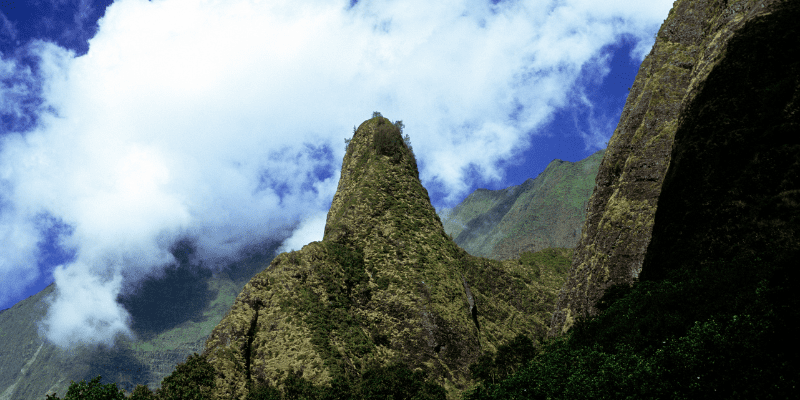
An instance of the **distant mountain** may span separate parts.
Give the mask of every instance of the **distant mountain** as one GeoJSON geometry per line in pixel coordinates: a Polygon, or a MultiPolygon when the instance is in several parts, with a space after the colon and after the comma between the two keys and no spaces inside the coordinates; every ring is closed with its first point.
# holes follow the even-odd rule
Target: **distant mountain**
{"type": "Polygon", "coordinates": [[[445,388],[449,398],[455,398],[474,381],[469,366],[521,334],[535,342],[546,332],[557,289],[561,287],[569,260],[569,250],[551,250],[547,254],[502,262],[471,256],[448,237],[419,179],[415,158],[398,127],[378,114],[360,125],[350,142],[343,163],[339,185],[328,214],[323,241],[306,244],[302,250],[279,255],[243,288],[229,312],[208,338],[204,355],[217,371],[216,390],[217,397],[243,399],[262,385],[278,386],[297,373],[314,385],[342,386],[398,363],[425,373],[430,381],[445,388]]]}
{"type": "Polygon", "coordinates": [[[577,162],[553,160],[538,177],[529,179],[522,184],[499,190],[478,189],[457,206],[442,213],[442,219],[445,231],[454,238],[455,242],[472,255],[500,260],[519,258],[523,252],[533,252],[549,248],[573,248],[577,245],[585,219],[587,203],[594,189],[596,175],[605,151],[601,150],[585,159],[577,162]]]}
{"type": "Polygon", "coordinates": [[[78,348],[71,351],[62,351],[39,336],[37,323],[43,319],[47,311],[47,298],[56,289],[54,284],[0,313],[0,400],[43,400],[46,394],[54,392],[63,397],[71,381],[88,380],[102,374],[103,382],[115,382],[129,392],[139,383],[154,388],[193,352],[202,352],[206,338],[232,305],[237,294],[248,280],[270,262],[278,245],[274,245],[215,274],[205,269],[185,264],[168,268],[162,278],[145,280],[135,295],[120,299],[133,318],[133,329],[139,340],[118,340],[115,349],[91,348],[78,348]]]}

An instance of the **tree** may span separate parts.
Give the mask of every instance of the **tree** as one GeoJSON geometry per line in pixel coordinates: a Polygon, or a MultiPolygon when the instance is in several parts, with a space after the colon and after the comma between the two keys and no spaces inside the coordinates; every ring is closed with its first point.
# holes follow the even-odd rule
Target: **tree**
{"type": "Polygon", "coordinates": [[[402,121],[403,120],[399,120],[394,122],[394,125],[397,127],[401,134],[403,133],[404,125],[402,121]]]}
{"type": "MultiPolygon", "coordinates": [[[[87,383],[84,379],[79,382],[72,381],[63,400],[125,400],[124,391],[118,388],[115,382],[104,385],[100,385],[101,376],[97,376],[87,383]]],[[[46,400],[62,400],[54,393],[46,396],[46,400]]]]}
{"type": "Polygon", "coordinates": [[[134,389],[131,395],[127,400],[157,400],[156,396],[147,386],[141,385],[137,385],[134,389]]]}
{"type": "Polygon", "coordinates": [[[161,388],[157,392],[157,397],[162,400],[202,400],[211,399],[212,390],[215,386],[215,371],[212,365],[207,361],[205,357],[195,353],[188,357],[186,362],[178,365],[173,373],[162,380],[161,388]]]}

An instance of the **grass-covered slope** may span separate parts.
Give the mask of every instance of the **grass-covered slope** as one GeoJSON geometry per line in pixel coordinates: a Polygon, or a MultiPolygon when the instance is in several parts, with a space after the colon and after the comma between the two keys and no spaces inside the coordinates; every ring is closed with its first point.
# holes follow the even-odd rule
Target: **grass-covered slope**
{"type": "Polygon", "coordinates": [[[569,252],[556,250],[505,263],[471,256],[449,239],[420,181],[413,153],[396,125],[377,114],[358,128],[348,145],[339,186],[328,215],[324,239],[305,246],[302,250],[278,255],[268,268],[249,281],[224,319],[208,339],[205,355],[217,371],[217,396],[244,400],[250,392],[268,384],[285,388],[285,378],[298,375],[320,388],[341,381],[356,382],[382,368],[402,364],[427,376],[435,384],[443,386],[451,399],[473,382],[469,367],[483,354],[491,352],[520,334],[533,336],[545,333],[556,291],[562,283],[569,252]]]}
{"type": "Polygon", "coordinates": [[[585,219],[587,203],[594,189],[595,179],[604,151],[602,150],[579,162],[552,161],[540,175],[521,184],[500,190],[477,189],[461,203],[447,212],[443,220],[445,231],[452,236],[457,244],[473,255],[501,260],[517,258],[524,252],[533,252],[548,248],[573,248],[577,245],[585,219]]]}

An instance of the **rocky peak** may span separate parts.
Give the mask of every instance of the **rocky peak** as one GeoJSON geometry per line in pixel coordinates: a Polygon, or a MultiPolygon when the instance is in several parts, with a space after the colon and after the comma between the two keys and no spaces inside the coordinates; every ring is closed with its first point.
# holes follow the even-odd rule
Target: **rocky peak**
{"type": "MultiPolygon", "coordinates": [[[[494,351],[520,334],[539,337],[545,333],[557,289],[563,282],[561,269],[537,265],[542,257],[502,262],[470,256],[447,236],[424,188],[420,183],[414,154],[401,135],[400,123],[394,124],[378,114],[358,127],[347,147],[338,188],[329,211],[323,240],[305,245],[302,250],[280,254],[245,286],[227,315],[208,337],[205,354],[218,373],[217,384],[218,397],[245,399],[255,386],[281,383],[281,377],[297,372],[316,385],[326,385],[335,379],[356,379],[370,369],[400,363],[428,372],[428,376],[446,389],[450,398],[457,398],[472,380],[469,366],[487,351],[494,351]]],[[[556,255],[567,262],[566,255],[556,255]]]]}
{"type": "Polygon", "coordinates": [[[340,180],[327,217],[324,240],[341,244],[370,253],[378,247],[387,245],[396,246],[409,239],[408,235],[446,237],[442,224],[432,205],[427,191],[419,181],[419,174],[413,152],[402,136],[400,128],[382,116],[377,116],[362,123],[351,139],[343,161],[340,180]]]}

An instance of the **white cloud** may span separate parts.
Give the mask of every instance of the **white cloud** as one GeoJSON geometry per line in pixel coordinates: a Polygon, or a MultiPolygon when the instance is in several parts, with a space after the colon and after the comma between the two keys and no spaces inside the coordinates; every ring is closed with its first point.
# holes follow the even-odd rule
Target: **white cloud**
{"type": "Polygon", "coordinates": [[[278,250],[280,252],[286,252],[300,250],[306,245],[314,241],[320,241],[323,239],[327,216],[327,213],[321,212],[302,221],[299,225],[293,232],[292,236],[286,239],[278,250]]]}
{"type": "Polygon", "coordinates": [[[39,114],[41,124],[33,132],[5,136],[0,147],[0,197],[11,206],[3,206],[0,233],[27,232],[20,240],[4,242],[0,273],[35,272],[35,267],[12,256],[30,250],[43,233],[31,228],[37,215],[48,214],[75,228],[62,242],[77,252],[75,261],[56,270],[57,293],[44,326],[49,338],[64,347],[76,343],[111,343],[115,334],[128,332],[126,312],[115,301],[123,287],[172,261],[169,246],[184,236],[197,239],[199,259],[222,262],[235,257],[244,246],[267,240],[282,240],[287,250],[321,238],[324,216],[337,183],[343,150],[342,139],[374,111],[404,122],[420,162],[422,181],[429,189],[449,193],[448,202],[461,197],[473,181],[501,179],[500,162],[514,157],[527,147],[531,134],[566,103],[583,66],[596,58],[601,48],[627,35],[640,39],[635,55],[643,56],[672,1],[505,1],[496,5],[478,0],[422,1],[362,1],[349,10],[347,1],[165,0],[118,0],[107,9],[87,54],[80,57],[48,43],[37,43],[31,50],[39,55],[45,105],[56,112],[39,114]]]}

